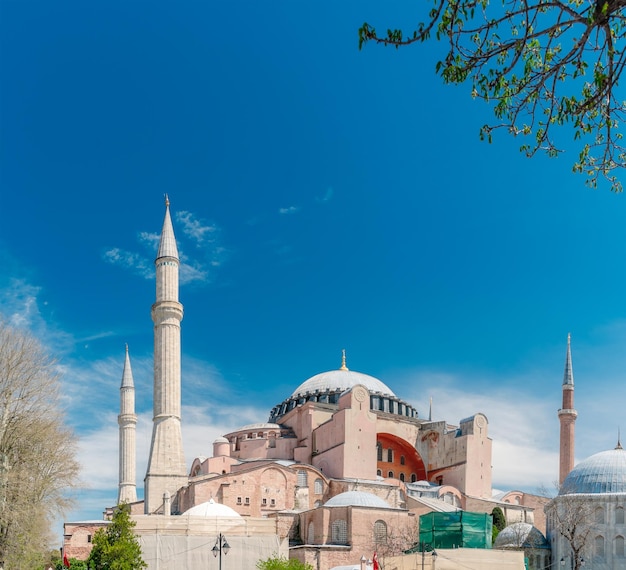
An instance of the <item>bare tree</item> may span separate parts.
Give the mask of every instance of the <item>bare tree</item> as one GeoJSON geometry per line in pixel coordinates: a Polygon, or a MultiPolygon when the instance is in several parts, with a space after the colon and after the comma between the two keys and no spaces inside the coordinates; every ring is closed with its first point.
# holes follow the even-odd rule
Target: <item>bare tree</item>
{"type": "Polygon", "coordinates": [[[560,535],[570,551],[572,566],[573,570],[581,570],[584,563],[583,553],[587,550],[594,529],[593,504],[589,497],[581,494],[568,494],[565,489],[551,501],[546,507],[549,528],[560,535]]]}
{"type": "Polygon", "coordinates": [[[381,526],[377,526],[380,522],[374,524],[373,532],[374,540],[374,551],[377,552],[381,568],[385,569],[386,559],[397,556],[400,556],[416,544],[419,540],[418,522],[414,519],[407,523],[396,525],[384,526],[384,531],[381,526]]]}
{"type": "MultiPolygon", "coordinates": [[[[371,41],[397,47],[427,41],[433,36],[446,42],[446,55],[435,67],[446,83],[470,83],[472,96],[494,103],[495,123],[482,126],[480,136],[490,141],[494,129],[502,128],[514,135],[525,137],[520,150],[530,156],[542,149],[551,157],[559,154],[561,145],[555,141],[555,127],[570,126],[569,131],[575,140],[580,140],[581,149],[572,170],[586,173],[588,183],[595,188],[599,176],[606,178],[614,191],[622,191],[622,186],[614,170],[626,166],[626,151],[618,127],[624,119],[626,105],[617,88],[626,60],[624,42],[626,35],[625,0],[504,0],[492,4],[487,0],[433,0],[429,7],[425,2],[422,22],[406,34],[401,29],[389,29],[380,35],[372,25],[365,23],[359,30],[360,46],[371,41]]],[[[416,10],[423,7],[416,1],[416,10]]]]}
{"type": "Polygon", "coordinates": [[[0,321],[0,560],[7,569],[33,568],[50,549],[50,527],[54,518],[62,514],[71,504],[67,491],[78,484],[79,465],[75,457],[75,440],[71,431],[65,424],[59,396],[60,383],[54,362],[33,337],[0,321]]]}

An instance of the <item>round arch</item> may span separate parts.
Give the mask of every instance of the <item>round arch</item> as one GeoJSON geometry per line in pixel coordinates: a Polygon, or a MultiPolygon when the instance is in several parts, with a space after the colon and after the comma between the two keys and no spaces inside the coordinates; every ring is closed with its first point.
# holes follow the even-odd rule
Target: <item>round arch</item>
{"type": "Polygon", "coordinates": [[[395,477],[399,478],[404,475],[404,481],[411,481],[411,474],[415,474],[417,480],[421,480],[426,479],[426,468],[423,460],[415,448],[406,441],[395,435],[387,433],[377,433],[377,469],[383,473],[387,473],[392,470],[395,477]],[[382,449],[382,454],[378,451],[382,449]]]}

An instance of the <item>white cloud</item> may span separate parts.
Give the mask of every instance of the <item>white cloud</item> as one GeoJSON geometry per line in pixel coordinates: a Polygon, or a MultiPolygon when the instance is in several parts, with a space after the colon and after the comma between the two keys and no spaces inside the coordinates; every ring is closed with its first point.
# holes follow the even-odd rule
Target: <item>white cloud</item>
{"type": "MultiPolygon", "coordinates": [[[[220,229],[214,224],[209,224],[197,219],[193,213],[185,211],[175,213],[175,218],[178,224],[174,229],[176,234],[180,260],[180,285],[210,283],[213,279],[213,269],[219,267],[228,256],[228,250],[219,243],[220,229]],[[190,256],[189,251],[195,252],[190,256]]],[[[137,241],[151,253],[146,255],[116,247],[110,248],[102,255],[105,262],[131,270],[135,274],[148,279],[153,279],[155,274],[154,261],[160,239],[160,234],[151,232],[139,232],[137,241]]]]}
{"type": "Polygon", "coordinates": [[[148,250],[156,254],[160,240],[160,234],[152,232],[139,232],[138,239],[141,244],[145,245],[148,250]]]}
{"type": "Polygon", "coordinates": [[[299,207],[293,206],[289,206],[291,207],[281,208],[279,209],[279,213],[283,215],[288,214],[286,215],[293,214],[299,212],[301,208],[299,207]]]}
{"type": "Polygon", "coordinates": [[[191,283],[198,282],[202,283],[207,281],[209,276],[208,270],[201,264],[197,262],[193,262],[193,264],[181,262],[179,270],[179,278],[181,286],[191,283]]]}
{"type": "Polygon", "coordinates": [[[71,335],[54,327],[42,313],[41,307],[47,304],[39,300],[43,291],[41,287],[34,285],[24,278],[11,278],[0,287],[0,316],[6,320],[12,326],[27,330],[40,340],[42,344],[49,348],[52,354],[64,354],[74,346],[75,341],[71,335]]]}
{"type": "Polygon", "coordinates": [[[136,274],[146,279],[152,279],[154,276],[154,267],[147,258],[139,254],[118,248],[111,248],[103,253],[102,257],[105,262],[131,270],[136,274]]]}
{"type": "Polygon", "coordinates": [[[218,229],[216,225],[205,223],[195,218],[193,214],[187,211],[181,211],[176,213],[176,219],[182,226],[181,228],[183,233],[188,237],[195,242],[196,246],[200,247],[208,243],[213,242],[217,239],[218,229]]]}

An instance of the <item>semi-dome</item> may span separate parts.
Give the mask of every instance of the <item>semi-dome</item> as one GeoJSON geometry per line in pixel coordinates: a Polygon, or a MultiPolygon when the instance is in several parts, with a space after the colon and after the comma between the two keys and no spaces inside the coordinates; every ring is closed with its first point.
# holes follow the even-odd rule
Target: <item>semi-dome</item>
{"type": "Polygon", "coordinates": [[[380,380],[372,376],[358,372],[353,371],[346,368],[324,372],[316,375],[308,379],[304,382],[292,393],[292,398],[309,393],[313,393],[317,391],[322,392],[333,390],[345,391],[359,384],[364,386],[371,392],[379,392],[384,395],[395,396],[391,389],[380,380]]]}
{"type": "Polygon", "coordinates": [[[216,502],[212,498],[209,501],[195,506],[182,513],[185,515],[216,518],[215,517],[221,518],[224,517],[232,517],[241,518],[241,515],[231,508],[227,506],[216,502]]]}
{"type": "Polygon", "coordinates": [[[518,522],[505,527],[498,535],[494,543],[494,548],[548,548],[549,544],[543,534],[535,527],[528,523],[522,522],[518,522]]]}
{"type": "Polygon", "coordinates": [[[356,506],[382,508],[391,508],[391,506],[383,499],[371,493],[359,491],[349,491],[336,495],[327,501],[324,506],[328,507],[351,506],[356,506]]]}
{"type": "Polygon", "coordinates": [[[626,452],[619,444],[615,449],[602,452],[593,455],[579,463],[567,476],[563,483],[559,494],[578,494],[619,493],[626,493],[626,452]]]}

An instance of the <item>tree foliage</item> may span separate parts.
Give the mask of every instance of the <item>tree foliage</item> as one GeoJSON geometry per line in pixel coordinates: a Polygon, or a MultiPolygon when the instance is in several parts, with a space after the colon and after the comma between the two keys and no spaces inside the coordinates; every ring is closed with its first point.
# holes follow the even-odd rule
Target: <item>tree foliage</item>
{"type": "Polygon", "coordinates": [[[303,563],[295,559],[287,559],[283,557],[273,556],[265,560],[259,561],[255,567],[259,570],[313,570],[313,566],[309,564],[303,563]]]}
{"type": "Polygon", "coordinates": [[[93,548],[87,562],[90,570],[139,570],[148,566],[141,557],[141,549],[136,537],[133,532],[136,523],[130,518],[130,505],[122,504],[116,507],[110,525],[105,528],[98,529],[93,537],[93,548]]]}
{"type": "Polygon", "coordinates": [[[359,48],[369,41],[397,47],[426,41],[433,36],[446,42],[446,55],[435,67],[445,83],[470,83],[473,97],[494,103],[495,123],[484,125],[480,130],[480,137],[491,141],[494,129],[504,129],[514,135],[525,137],[520,150],[530,156],[541,150],[554,157],[561,151],[555,139],[555,127],[570,126],[574,137],[582,146],[572,170],[586,174],[588,184],[596,188],[599,176],[606,178],[615,192],[623,189],[614,171],[626,165],[626,153],[618,127],[624,119],[626,104],[619,96],[617,88],[625,64],[624,41],[626,33],[625,0],[502,0],[493,4],[486,0],[433,0],[423,22],[407,35],[401,29],[388,29],[383,35],[367,22],[359,29],[359,48]]]}
{"type": "Polygon", "coordinates": [[[494,542],[498,535],[500,531],[504,529],[507,525],[505,516],[500,507],[494,507],[491,513],[492,523],[493,521],[492,532],[492,542],[494,542]]]}
{"type": "Polygon", "coordinates": [[[66,492],[78,484],[79,465],[75,458],[75,441],[72,433],[65,424],[59,396],[60,383],[55,363],[33,337],[0,321],[0,556],[5,568],[18,569],[35,568],[49,557],[51,539],[51,522],[73,504],[66,492]]]}

